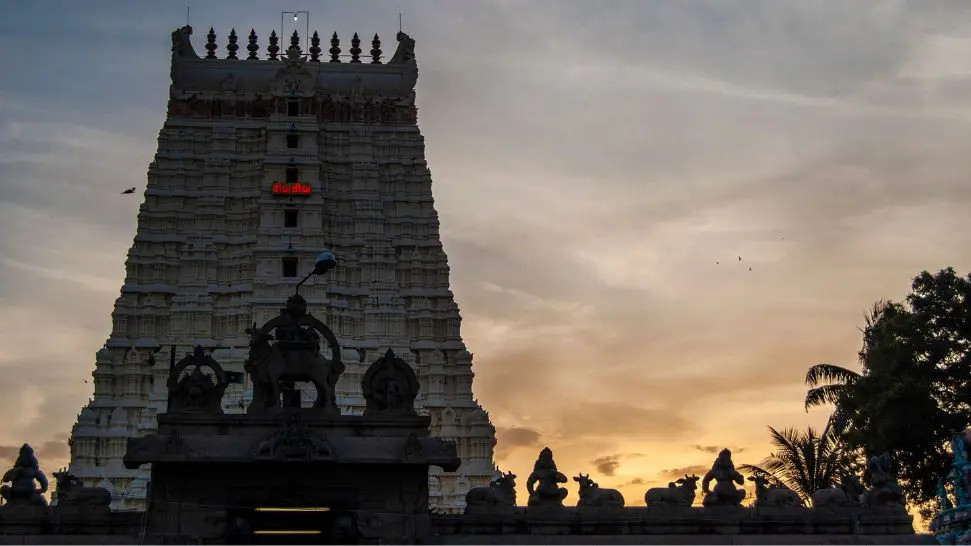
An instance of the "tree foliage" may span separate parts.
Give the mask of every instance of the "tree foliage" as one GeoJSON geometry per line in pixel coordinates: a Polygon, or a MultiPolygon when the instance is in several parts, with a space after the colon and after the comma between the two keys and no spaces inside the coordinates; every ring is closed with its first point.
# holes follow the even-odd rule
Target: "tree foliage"
{"type": "Polygon", "coordinates": [[[863,344],[858,356],[863,370],[858,374],[838,366],[814,365],[807,376],[806,407],[830,403],[835,406],[834,419],[844,429],[847,443],[872,455],[890,451],[899,467],[899,475],[910,502],[928,512],[933,509],[937,479],[947,474],[950,457],[947,446],[953,433],[967,428],[971,422],[971,275],[962,278],[951,267],[934,274],[925,271],[913,279],[911,292],[904,303],[888,301],[878,302],[868,317],[863,331],[863,344]]]}
{"type": "Polygon", "coordinates": [[[797,493],[808,506],[813,493],[820,489],[836,486],[843,482],[843,477],[857,472],[860,468],[859,457],[846,446],[838,431],[830,422],[820,434],[810,427],[805,431],[790,429],[779,430],[769,427],[774,452],[764,459],[757,465],[739,465],[741,470],[765,477],[774,487],[786,487],[797,493]]]}

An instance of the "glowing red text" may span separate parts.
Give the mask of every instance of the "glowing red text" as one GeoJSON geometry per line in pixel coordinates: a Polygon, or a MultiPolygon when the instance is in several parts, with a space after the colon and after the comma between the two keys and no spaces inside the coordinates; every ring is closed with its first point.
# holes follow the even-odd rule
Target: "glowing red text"
{"type": "Polygon", "coordinates": [[[271,193],[275,195],[307,195],[311,194],[311,186],[308,184],[296,182],[297,183],[286,183],[274,182],[271,187],[271,193]]]}

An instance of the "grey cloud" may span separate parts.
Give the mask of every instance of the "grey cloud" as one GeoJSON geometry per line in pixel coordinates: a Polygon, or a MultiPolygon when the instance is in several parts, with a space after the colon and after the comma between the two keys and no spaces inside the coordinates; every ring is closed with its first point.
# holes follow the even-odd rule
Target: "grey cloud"
{"type": "Polygon", "coordinates": [[[497,427],[496,437],[495,456],[497,461],[505,460],[511,452],[520,447],[534,447],[540,444],[542,436],[538,431],[524,426],[514,426],[509,428],[497,427]]]}
{"type": "Polygon", "coordinates": [[[661,470],[658,474],[661,477],[665,479],[675,479],[684,477],[686,475],[690,476],[695,475],[702,476],[710,470],[710,466],[702,465],[690,465],[683,467],[673,468],[661,470]]]}
{"type": "MultiPolygon", "coordinates": [[[[696,450],[711,454],[716,454],[726,447],[722,446],[706,445],[692,445],[691,447],[696,450]]],[[[745,449],[740,447],[728,447],[734,453],[740,453],[745,451],[745,449]]]]}

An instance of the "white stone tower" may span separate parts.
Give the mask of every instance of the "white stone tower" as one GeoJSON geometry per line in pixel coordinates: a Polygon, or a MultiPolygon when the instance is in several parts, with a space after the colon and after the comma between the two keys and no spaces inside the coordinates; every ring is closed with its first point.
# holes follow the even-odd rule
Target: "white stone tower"
{"type": "MultiPolygon", "coordinates": [[[[440,239],[423,139],[418,129],[414,90],[418,73],[413,40],[401,32],[394,55],[385,60],[377,35],[364,56],[356,33],[344,55],[335,32],[323,54],[316,31],[305,54],[295,32],[283,55],[275,32],[270,36],[266,59],[259,59],[256,34],[241,48],[234,30],[230,35],[225,58],[216,58],[215,33],[210,29],[202,59],[190,44],[190,26],[173,32],[170,97],[155,159],[149,166],[148,183],[120,297],[116,301],[111,335],[96,359],[94,397],[79,415],[71,439],[71,471],[88,485],[101,485],[113,492],[115,509],[144,510],[149,470],[127,471],[122,464],[127,438],[154,432],[157,414],[166,410],[166,380],[173,347],[179,359],[198,344],[209,349],[226,370],[241,371],[247,344],[246,327],[275,316],[321,249],[334,251],[341,265],[325,277],[313,278],[301,291],[311,308],[338,336],[347,368],[338,385],[338,402],[345,414],[364,411],[359,385],[366,367],[390,347],[415,367],[423,386],[418,403],[432,418],[432,434],[456,441],[463,465],[457,473],[431,472],[432,505],[442,511],[460,512],[468,488],[488,483],[494,474],[493,453],[495,429],[472,395],[471,357],[460,336],[460,313],[449,287],[449,270],[440,239]]],[[[249,397],[249,384],[234,385],[224,400],[227,412],[241,412],[249,397]]]]}

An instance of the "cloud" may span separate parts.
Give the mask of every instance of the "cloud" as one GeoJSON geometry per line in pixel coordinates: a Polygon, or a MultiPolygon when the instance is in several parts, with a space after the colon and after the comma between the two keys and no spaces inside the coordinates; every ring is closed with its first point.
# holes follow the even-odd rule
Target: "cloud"
{"type": "Polygon", "coordinates": [[[645,457],[643,453],[617,453],[598,457],[591,462],[598,473],[608,476],[614,476],[621,464],[621,461],[626,460],[645,457]]]}
{"type": "Polygon", "coordinates": [[[592,463],[598,472],[607,476],[613,476],[620,465],[620,461],[614,456],[608,456],[595,459],[592,463]]]}
{"type": "MultiPolygon", "coordinates": [[[[692,445],[691,447],[696,450],[711,454],[716,454],[726,447],[722,446],[706,445],[692,445]]],[[[738,453],[744,452],[746,449],[739,447],[728,447],[733,454],[738,453]]]]}
{"type": "Polygon", "coordinates": [[[710,465],[689,465],[689,466],[674,468],[660,470],[657,475],[665,479],[675,479],[684,477],[686,475],[695,475],[702,476],[710,470],[710,465]]]}
{"type": "Polygon", "coordinates": [[[497,427],[496,435],[497,443],[495,449],[495,456],[497,461],[503,460],[515,449],[521,447],[535,447],[540,445],[543,436],[537,431],[527,427],[519,426],[514,426],[509,428],[497,427]]]}

